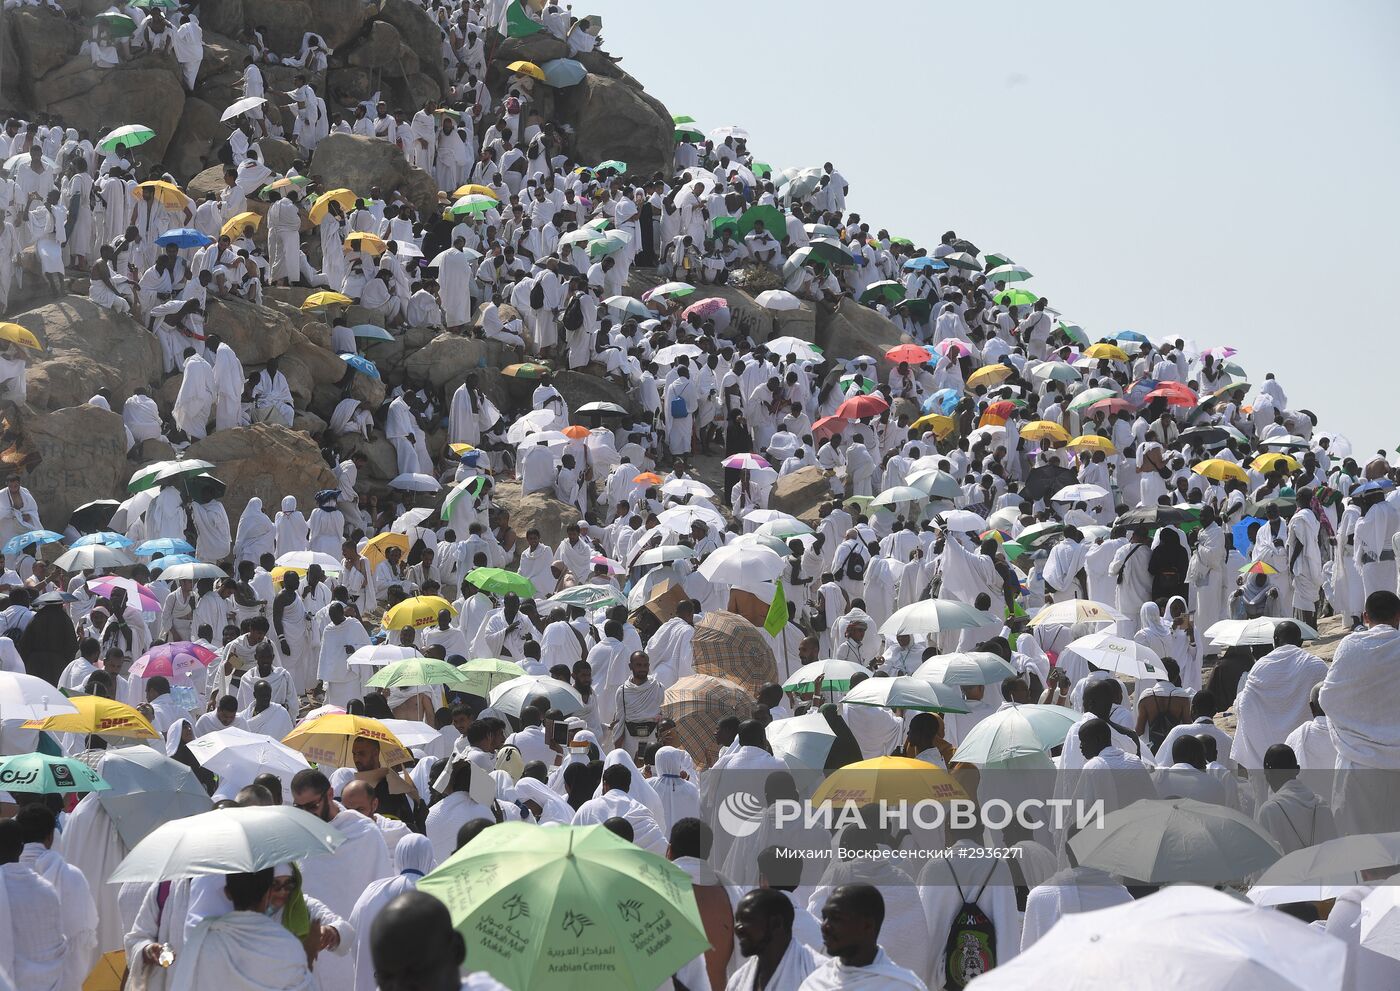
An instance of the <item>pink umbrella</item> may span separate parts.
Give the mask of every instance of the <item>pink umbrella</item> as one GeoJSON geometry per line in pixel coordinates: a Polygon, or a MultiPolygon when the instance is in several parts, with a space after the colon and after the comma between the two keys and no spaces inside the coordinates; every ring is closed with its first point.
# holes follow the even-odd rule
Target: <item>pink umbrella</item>
{"type": "Polygon", "coordinates": [[[617,575],[622,574],[624,570],[618,562],[606,557],[602,555],[593,555],[590,559],[590,563],[595,566],[602,565],[606,567],[608,574],[613,575],[617,575]]]}
{"type": "Polygon", "coordinates": [[[134,662],[129,672],[143,678],[159,676],[180,678],[210,664],[219,656],[215,651],[202,645],[189,642],[171,642],[153,647],[134,662]]]}
{"type": "Polygon", "coordinates": [[[743,470],[747,469],[770,468],[771,466],[764,458],[752,453],[733,454],[722,462],[724,468],[743,470]]]}
{"type": "Polygon", "coordinates": [[[938,342],[934,346],[935,350],[940,354],[947,357],[949,350],[955,350],[958,357],[965,357],[972,354],[972,350],[966,342],[958,339],[949,339],[938,342]]]}
{"type": "Polygon", "coordinates": [[[722,310],[728,310],[728,302],[719,296],[700,300],[686,307],[682,314],[682,319],[689,319],[693,314],[703,319],[709,319],[722,310]]]}
{"type": "Polygon", "coordinates": [[[1232,347],[1225,346],[1223,347],[1215,347],[1206,349],[1202,355],[1210,356],[1218,360],[1224,360],[1234,356],[1239,351],[1232,347]]]}
{"type": "Polygon", "coordinates": [[[110,597],[114,588],[122,588],[126,591],[128,604],[140,602],[140,612],[161,612],[162,605],[154,594],[147,587],[136,582],[132,579],[115,576],[103,576],[87,582],[87,587],[102,597],[110,597]]]}

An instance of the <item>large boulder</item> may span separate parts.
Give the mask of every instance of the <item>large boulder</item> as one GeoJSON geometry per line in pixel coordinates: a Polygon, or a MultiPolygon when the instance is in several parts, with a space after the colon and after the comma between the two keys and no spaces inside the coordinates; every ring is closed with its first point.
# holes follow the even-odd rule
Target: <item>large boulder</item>
{"type": "Polygon", "coordinates": [[[325,463],[315,442],[307,435],[279,425],[258,424],[250,427],[219,431],[191,445],[185,456],[211,461],[217,467],[210,473],[227,483],[228,488],[222,502],[231,521],[239,518],[249,498],[259,496],[267,510],[275,510],[285,495],[294,495],[302,507],[314,505],[314,492],[337,486],[336,478],[325,463]]]}
{"type": "Polygon", "coordinates": [[[149,161],[162,160],[180,122],[186,96],[179,74],[179,65],[170,55],[150,55],[112,68],[96,68],[86,56],[75,57],[34,84],[34,102],[36,107],[66,122],[68,126],[86,130],[95,136],[101,136],[119,123],[138,121],[153,129],[156,137],[141,148],[142,158],[149,161]]]}
{"type": "Polygon", "coordinates": [[[791,336],[810,343],[817,343],[816,316],[816,304],[803,300],[800,309],[783,311],[769,311],[772,321],[772,337],[782,337],[791,336]]]}
{"type": "Polygon", "coordinates": [[[207,47],[209,34],[213,32],[230,37],[237,37],[245,28],[243,0],[200,0],[197,8],[207,47]]]}
{"type": "Polygon", "coordinates": [[[223,177],[224,166],[220,163],[206,168],[193,177],[186,185],[186,191],[197,203],[202,202],[207,194],[219,195],[225,187],[223,177]]]}
{"type": "MultiPolygon", "coordinates": [[[[27,99],[32,97],[33,82],[61,66],[76,53],[81,42],[81,32],[78,24],[44,7],[21,7],[4,12],[9,29],[5,36],[0,65],[0,88],[7,94],[24,94],[27,99]]],[[[15,99],[11,96],[6,102],[13,105],[15,99]]]]}
{"type": "Polygon", "coordinates": [[[577,507],[560,501],[545,492],[534,492],[528,495],[522,495],[518,483],[497,484],[493,498],[494,503],[509,512],[511,529],[522,535],[532,528],[539,529],[541,541],[555,547],[564,540],[566,527],[580,520],[577,507]]]}
{"type": "MultiPolygon", "coordinates": [[[[397,29],[386,20],[376,20],[370,24],[368,31],[348,52],[347,58],[349,65],[373,69],[384,69],[392,67],[399,54],[402,38],[397,29]]],[[[417,60],[415,55],[414,64],[416,70],[417,60]]]]}
{"type": "Polygon", "coordinates": [[[234,351],[245,368],[264,364],[271,358],[285,354],[291,346],[294,330],[290,320],[275,310],[234,298],[214,299],[210,298],[205,325],[206,334],[218,334],[234,351]]]}
{"type": "Polygon", "coordinates": [[[441,31],[434,20],[421,5],[411,0],[385,0],[380,4],[377,19],[392,26],[401,38],[405,46],[418,54],[418,67],[414,69],[395,67],[394,75],[409,75],[420,71],[441,88],[445,82],[440,54],[443,36],[441,31]]]}
{"type": "Polygon", "coordinates": [[[219,121],[219,111],[205,101],[190,96],[185,101],[179,122],[164,164],[177,180],[182,182],[202,173],[212,162],[217,163],[218,148],[226,138],[228,128],[219,121]]]}
{"type": "Polygon", "coordinates": [[[821,504],[831,498],[830,477],[820,468],[808,466],[778,478],[769,497],[769,508],[790,514],[810,524],[814,524],[821,504]]]}
{"type": "Polygon", "coordinates": [[[510,348],[501,342],[471,338],[442,332],[418,350],[407,353],[403,366],[407,380],[416,384],[427,384],[435,389],[445,391],[448,396],[463,382],[469,373],[501,368],[516,360],[510,348]]]}
{"type": "Polygon", "coordinates": [[[671,175],[674,163],[673,123],[665,107],[653,97],[626,82],[590,73],[581,83],[557,94],[557,105],[561,114],[575,128],[575,156],[581,163],[592,165],[604,160],[617,159],[626,162],[633,173],[648,174],[659,171],[671,175]]]}
{"type": "Polygon", "coordinates": [[[723,327],[717,325],[723,321],[717,321],[716,331],[720,337],[735,338],[747,335],[759,344],[773,336],[773,315],[766,309],[758,305],[751,296],[734,287],[707,285],[698,287],[696,293],[684,300],[687,305],[708,298],[722,298],[727,302],[729,311],[729,324],[723,327]]]}
{"type": "Polygon", "coordinates": [[[47,351],[31,364],[27,375],[28,403],[38,409],[54,409],[82,404],[100,388],[110,388],[116,408],[138,387],[148,385],[160,377],[162,366],[161,352],[155,337],[130,318],[97,306],[85,298],[69,296],[14,316],[13,320],[36,334],[47,351]]]}
{"type": "Polygon", "coordinates": [[[302,0],[242,0],[245,27],[260,25],[266,28],[265,39],[274,50],[293,53],[299,51],[304,33],[309,30],[320,34],[331,48],[339,48],[357,35],[374,14],[374,6],[358,0],[317,0],[313,3],[302,0]]]}
{"type": "Polygon", "coordinates": [[[545,62],[563,58],[571,58],[567,43],[546,32],[539,32],[522,38],[506,38],[501,40],[493,52],[493,68],[498,68],[502,75],[506,74],[506,66],[516,61],[525,61],[540,65],[545,62]]]}
{"type": "Polygon", "coordinates": [[[565,400],[571,413],[583,405],[595,402],[612,402],[624,407],[635,416],[640,416],[641,410],[632,391],[620,387],[616,382],[585,372],[568,370],[553,373],[553,383],[565,400]]]}
{"type": "Polygon", "coordinates": [[[875,356],[887,368],[884,356],[885,352],[901,343],[903,338],[898,327],[874,310],[844,298],[834,311],[824,305],[818,306],[816,312],[816,328],[817,342],[829,359],[848,359],[863,355],[875,356]]]}
{"type": "Polygon", "coordinates": [[[386,193],[395,188],[400,189],[424,213],[431,212],[437,201],[436,183],[426,172],[409,166],[402,152],[394,145],[382,139],[342,133],[334,133],[321,140],[316,147],[310,166],[310,173],[320,176],[325,188],[349,188],[364,196],[375,185],[386,193]]]}
{"type": "Polygon", "coordinates": [[[132,468],[126,457],[126,435],[120,414],[83,404],[44,413],[26,413],[19,418],[21,444],[39,456],[29,487],[38,503],[41,519],[51,529],[62,530],[72,511],[80,505],[96,499],[120,497],[132,468]]]}

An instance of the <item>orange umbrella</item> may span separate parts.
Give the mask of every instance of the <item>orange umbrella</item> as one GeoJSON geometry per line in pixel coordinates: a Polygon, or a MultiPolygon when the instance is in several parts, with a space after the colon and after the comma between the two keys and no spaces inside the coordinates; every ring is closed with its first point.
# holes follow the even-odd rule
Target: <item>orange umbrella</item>
{"type": "Polygon", "coordinates": [[[842,433],[848,422],[845,418],[837,416],[827,416],[821,418],[812,425],[813,437],[823,437],[842,433]]]}
{"type": "Polygon", "coordinates": [[[582,439],[587,437],[590,433],[588,429],[580,425],[570,425],[562,431],[566,437],[573,439],[582,439]]]}
{"type": "Polygon", "coordinates": [[[659,485],[663,483],[662,477],[653,472],[644,472],[633,479],[633,483],[649,485],[659,485]]]}
{"type": "Polygon", "coordinates": [[[931,353],[921,346],[905,343],[892,348],[886,352],[886,359],[893,363],[923,364],[931,360],[931,353]]]}

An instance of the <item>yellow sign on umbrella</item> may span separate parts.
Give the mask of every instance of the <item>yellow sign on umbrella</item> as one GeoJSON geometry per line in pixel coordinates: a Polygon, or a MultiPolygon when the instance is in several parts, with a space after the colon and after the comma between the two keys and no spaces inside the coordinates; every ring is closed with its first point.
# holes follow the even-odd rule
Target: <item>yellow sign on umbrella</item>
{"type": "Polygon", "coordinates": [[[0,326],[0,340],[7,341],[32,350],[42,351],[43,347],[35,335],[28,329],[18,324],[4,321],[0,326]]]}
{"type": "Polygon", "coordinates": [[[353,745],[356,738],[376,741],[380,747],[380,762],[382,767],[391,768],[412,759],[407,750],[387,726],[375,719],[342,713],[329,713],[307,721],[293,730],[282,742],[316,764],[334,767],[354,767],[353,745]]]}
{"type": "Polygon", "coordinates": [[[1007,379],[1013,372],[1012,367],[1000,363],[983,366],[972,373],[967,380],[967,385],[974,388],[999,384],[1007,379]]]}
{"type": "Polygon", "coordinates": [[[1047,440],[1064,443],[1070,440],[1068,432],[1059,424],[1046,420],[1031,421],[1020,429],[1021,437],[1032,440],[1047,440]]]}
{"type": "Polygon", "coordinates": [[[1097,435],[1080,435],[1070,440],[1066,447],[1076,450],[1090,450],[1101,451],[1108,455],[1117,454],[1117,449],[1109,438],[1097,435]]]}
{"type": "Polygon", "coordinates": [[[509,71],[518,73],[529,76],[540,81],[545,81],[545,76],[543,70],[533,62],[518,60],[509,64],[507,67],[509,71]]]}
{"type": "Polygon", "coordinates": [[[967,798],[966,792],[948,772],[924,761],[899,757],[881,757],[850,764],[832,773],[814,793],[810,803],[815,806],[829,803],[841,805],[848,803],[863,806],[883,801],[888,805],[899,803],[913,804],[922,801],[945,802],[967,798]]]}
{"type": "Polygon", "coordinates": [[[221,234],[233,239],[243,236],[247,227],[251,226],[255,232],[262,223],[262,216],[255,212],[245,211],[234,216],[224,223],[221,229],[221,234]]]}
{"type": "Polygon", "coordinates": [[[349,211],[354,205],[358,198],[352,190],[341,188],[328,191],[320,196],[311,207],[308,213],[309,219],[314,223],[320,224],[326,217],[331,203],[335,203],[340,206],[343,211],[349,211]]]}
{"type": "Polygon", "coordinates": [[[78,711],[29,721],[23,724],[23,728],[82,734],[91,734],[138,739],[151,739],[159,736],[153,725],[134,708],[118,701],[98,696],[81,695],[68,698],[78,711]]]}
{"type": "Polygon", "coordinates": [[[427,628],[435,625],[440,612],[444,610],[455,616],[457,612],[445,598],[433,595],[424,595],[407,598],[385,612],[380,624],[386,629],[392,630],[410,627],[417,629],[427,628]]]}
{"type": "Polygon", "coordinates": [[[1212,458],[1201,462],[1193,466],[1192,471],[1204,477],[1219,481],[1231,479],[1248,483],[1248,473],[1236,463],[1227,460],[1218,458],[1212,458]]]}

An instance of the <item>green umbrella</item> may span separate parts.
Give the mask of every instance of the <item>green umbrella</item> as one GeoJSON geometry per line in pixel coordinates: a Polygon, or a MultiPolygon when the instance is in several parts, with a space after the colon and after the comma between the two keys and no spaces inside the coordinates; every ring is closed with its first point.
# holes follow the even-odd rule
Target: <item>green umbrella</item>
{"type": "Polygon", "coordinates": [[[136,30],[135,21],[129,16],[112,11],[108,11],[97,15],[93,18],[105,29],[110,37],[116,39],[132,36],[136,30]]]}
{"type": "Polygon", "coordinates": [[[912,247],[915,245],[910,238],[898,236],[890,237],[891,244],[898,244],[912,247]]]}
{"type": "Polygon", "coordinates": [[[532,582],[523,576],[500,568],[479,567],[474,569],[465,576],[466,580],[484,591],[500,595],[515,593],[523,598],[532,598],[537,592],[532,582]]]}
{"type": "Polygon", "coordinates": [[[1105,388],[1092,388],[1078,394],[1070,403],[1067,408],[1071,411],[1079,411],[1105,399],[1114,398],[1117,394],[1113,390],[1105,388]]]}
{"type": "Polygon", "coordinates": [[[1059,321],[1056,326],[1065,336],[1075,343],[1083,347],[1088,347],[1090,343],[1088,336],[1081,326],[1070,322],[1063,321],[1059,321]]]}
{"type": "Polygon", "coordinates": [[[712,229],[715,236],[719,237],[724,230],[728,230],[737,237],[739,236],[739,222],[738,218],[730,217],[717,217],[712,222],[712,229]]]}
{"type": "Polygon", "coordinates": [[[33,794],[62,794],[108,790],[111,786],[98,773],[81,761],[33,752],[0,759],[0,790],[33,794]]]}
{"type": "Polygon", "coordinates": [[[156,8],[167,10],[172,10],[177,9],[179,5],[177,0],[135,0],[133,6],[148,10],[156,8]]]}
{"type": "Polygon", "coordinates": [[[414,657],[388,664],[366,681],[366,686],[388,688],[444,685],[455,687],[464,687],[469,679],[455,666],[441,660],[423,657],[414,657]]]}
{"type": "Polygon", "coordinates": [[[703,133],[693,128],[676,127],[673,133],[674,140],[678,143],[683,142],[702,142],[706,139],[703,133]]]}
{"type": "Polygon", "coordinates": [[[592,585],[579,585],[557,593],[546,600],[552,604],[562,604],[590,610],[620,603],[624,600],[609,587],[592,585]]]}
{"type": "Polygon", "coordinates": [[[672,115],[673,124],[678,125],[695,123],[695,118],[688,115],[672,115]]]}
{"type": "Polygon", "coordinates": [[[131,124],[119,127],[112,131],[100,140],[97,147],[103,152],[114,153],[118,144],[123,144],[129,149],[142,145],[152,140],[155,136],[155,131],[147,126],[139,124],[131,124]]]}
{"type": "Polygon", "coordinates": [[[783,214],[772,205],[757,205],[746,210],[738,219],[738,230],[741,235],[747,235],[755,229],[756,222],[762,221],[765,227],[776,239],[780,240],[786,236],[786,221],[783,214]]]}
{"type": "Polygon", "coordinates": [[[995,294],[994,299],[999,305],[1014,306],[1028,306],[1034,304],[1039,297],[1035,294],[1027,290],[1019,288],[1012,288],[995,294]]]}
{"type": "Polygon", "coordinates": [[[989,268],[995,268],[1007,265],[1011,265],[1015,263],[1007,256],[997,252],[985,254],[984,261],[989,268]]]}
{"type": "Polygon", "coordinates": [[[482,194],[469,194],[460,198],[453,203],[449,212],[457,216],[463,216],[475,214],[481,214],[491,210],[499,209],[500,203],[493,198],[482,194]]]}
{"type": "Polygon", "coordinates": [[[756,162],[751,166],[751,170],[756,177],[761,178],[767,178],[771,177],[773,170],[771,164],[760,162],[756,162]]]}
{"type": "Polygon", "coordinates": [[[464,692],[486,698],[492,689],[503,683],[527,675],[522,666],[512,661],[496,658],[475,658],[458,665],[457,669],[466,679],[459,685],[464,692]]]}
{"type": "Polygon", "coordinates": [[[456,930],[464,936],[471,965],[516,991],[651,991],[709,947],[689,876],[671,863],[613,834],[604,826],[538,828],[530,823],[506,822],[488,828],[419,882],[418,888],[446,903],[456,930]]]}
{"type": "Polygon", "coordinates": [[[831,265],[854,265],[854,259],[846,248],[838,242],[825,239],[813,239],[806,248],[808,260],[818,261],[831,265]]]}
{"type": "Polygon", "coordinates": [[[619,160],[606,160],[593,167],[593,172],[599,172],[610,169],[615,171],[620,174],[624,174],[628,171],[628,167],[627,163],[619,160]]]}
{"type": "Polygon", "coordinates": [[[455,503],[464,494],[469,494],[474,497],[480,496],[484,490],[487,481],[484,476],[471,476],[455,484],[445,500],[440,513],[441,519],[445,521],[450,520],[455,503]]]}
{"type": "Polygon", "coordinates": [[[894,305],[894,310],[907,312],[917,321],[926,321],[931,314],[932,298],[915,298],[903,298],[894,305]]]}
{"type": "Polygon", "coordinates": [[[860,294],[859,303],[872,305],[879,302],[896,303],[903,299],[905,295],[905,288],[899,283],[894,281],[886,280],[871,284],[860,294]]]}
{"type": "Polygon", "coordinates": [[[1010,283],[1025,281],[1033,277],[1029,271],[1022,266],[1010,264],[995,267],[985,273],[986,281],[993,284],[997,282],[1010,283]]]}
{"type": "Polygon", "coordinates": [[[1038,753],[1047,753],[1053,747],[1062,744],[1069,729],[1077,720],[1073,709],[1052,705],[1027,704],[1009,706],[995,712],[985,718],[965,736],[954,758],[958,761],[982,766],[1038,753]]]}
{"type": "Polygon", "coordinates": [[[864,394],[869,394],[877,387],[877,383],[870,379],[856,374],[848,374],[840,377],[839,382],[841,389],[844,391],[854,385],[864,394]]]}

